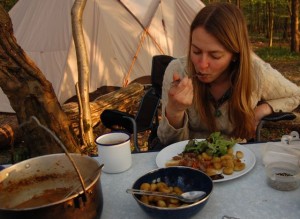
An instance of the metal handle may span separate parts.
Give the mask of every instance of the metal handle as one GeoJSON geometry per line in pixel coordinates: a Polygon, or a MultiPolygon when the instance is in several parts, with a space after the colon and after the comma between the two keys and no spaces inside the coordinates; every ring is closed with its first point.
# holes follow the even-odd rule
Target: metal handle
{"type": "Polygon", "coordinates": [[[132,194],[149,195],[157,196],[166,197],[172,198],[181,199],[181,197],[175,194],[171,194],[160,192],[149,191],[145,190],[133,189],[127,189],[126,192],[132,194]]]}
{"type": "Polygon", "coordinates": [[[53,137],[54,139],[60,146],[64,151],[67,156],[72,164],[78,176],[82,187],[84,192],[84,195],[83,200],[86,201],[86,190],[85,186],[84,181],[79,171],[79,170],[76,165],[75,162],[68,152],[65,146],[64,145],[56,135],[49,129],[45,126],[40,123],[38,119],[34,116],[31,116],[29,121],[23,122],[24,123],[20,124],[20,128],[25,125],[31,123],[33,119],[37,124],[37,125],[43,129],[53,137]]]}

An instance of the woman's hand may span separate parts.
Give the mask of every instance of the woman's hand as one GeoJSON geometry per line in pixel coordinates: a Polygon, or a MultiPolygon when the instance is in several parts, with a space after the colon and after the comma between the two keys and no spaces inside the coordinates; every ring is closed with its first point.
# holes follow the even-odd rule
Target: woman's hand
{"type": "Polygon", "coordinates": [[[170,124],[175,128],[180,128],[183,126],[184,112],[188,107],[192,105],[193,99],[193,87],[191,78],[185,77],[181,79],[178,73],[174,73],[173,77],[173,81],[168,93],[168,102],[166,106],[166,116],[168,119],[170,124]]]}

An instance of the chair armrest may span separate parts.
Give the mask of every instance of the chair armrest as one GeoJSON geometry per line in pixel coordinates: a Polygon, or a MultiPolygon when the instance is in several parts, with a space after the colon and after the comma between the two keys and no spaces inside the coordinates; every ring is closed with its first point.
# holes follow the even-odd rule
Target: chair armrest
{"type": "Polygon", "coordinates": [[[292,120],[296,118],[296,115],[294,113],[288,112],[276,112],[274,113],[273,113],[267,116],[263,117],[263,119],[261,120],[268,121],[275,121],[273,122],[284,120],[292,120]]]}
{"type": "Polygon", "coordinates": [[[296,118],[296,115],[294,113],[288,112],[276,112],[262,118],[262,119],[258,125],[256,131],[256,142],[260,142],[261,140],[261,130],[265,122],[272,121],[270,122],[275,122],[285,120],[292,120],[296,118]]]}
{"type": "Polygon", "coordinates": [[[104,126],[113,130],[117,130],[112,126],[118,125],[116,126],[120,126],[123,128],[128,132],[134,136],[134,145],[136,152],[139,152],[140,151],[138,146],[137,133],[137,127],[136,122],[134,118],[131,114],[117,110],[109,109],[107,109],[103,111],[100,117],[101,117],[101,120],[104,126]]]}
{"type": "Polygon", "coordinates": [[[101,117],[102,124],[106,127],[115,130],[114,126],[118,126],[122,127],[132,134],[133,132],[133,127],[132,122],[127,118],[133,118],[134,120],[134,116],[128,113],[117,110],[111,109],[105,109],[101,114],[100,119],[101,117]]]}

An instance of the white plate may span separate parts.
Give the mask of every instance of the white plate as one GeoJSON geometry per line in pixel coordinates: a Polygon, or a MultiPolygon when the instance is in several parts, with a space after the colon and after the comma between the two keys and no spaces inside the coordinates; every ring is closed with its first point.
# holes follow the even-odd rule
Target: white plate
{"type": "MultiPolygon", "coordinates": [[[[236,144],[233,148],[235,153],[237,151],[242,151],[244,154],[244,158],[240,160],[246,164],[246,165],[245,169],[241,171],[236,171],[231,175],[227,175],[223,174],[225,178],[217,180],[214,180],[214,182],[219,182],[231,180],[242,176],[252,170],[256,162],[256,158],[254,153],[250,150],[243,146],[239,144],[236,144]]],[[[158,154],[156,158],[156,163],[159,168],[161,168],[165,167],[165,164],[169,161],[175,156],[182,152],[188,142],[188,140],[184,141],[183,141],[172,144],[161,150],[158,154]]],[[[199,141],[204,139],[198,139],[199,141]]]]}

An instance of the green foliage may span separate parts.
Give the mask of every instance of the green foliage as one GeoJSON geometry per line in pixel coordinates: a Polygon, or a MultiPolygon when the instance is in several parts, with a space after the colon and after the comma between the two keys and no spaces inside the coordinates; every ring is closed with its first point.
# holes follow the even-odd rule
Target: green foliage
{"type": "Polygon", "coordinates": [[[3,6],[6,11],[8,11],[16,4],[18,0],[0,0],[0,4],[3,6]]]}
{"type": "Polygon", "coordinates": [[[232,139],[228,140],[223,137],[220,132],[213,132],[207,139],[198,141],[197,139],[193,139],[189,140],[187,145],[185,147],[184,152],[189,153],[189,152],[201,154],[201,153],[205,152],[209,155],[214,156],[219,156],[224,155],[226,154],[228,149],[232,147],[236,144],[236,141],[232,139]]]}
{"type": "Polygon", "coordinates": [[[300,60],[300,54],[298,53],[290,52],[290,48],[284,47],[277,46],[273,47],[263,47],[255,49],[255,53],[264,60],[268,62],[272,61],[281,60],[300,60]]]}

